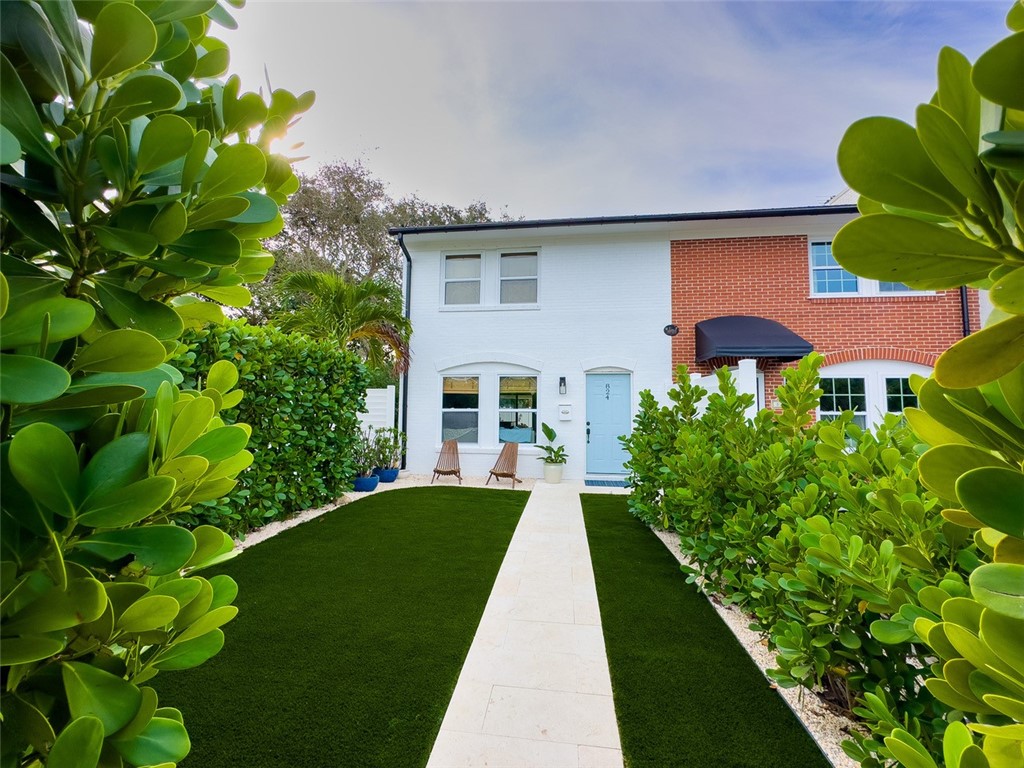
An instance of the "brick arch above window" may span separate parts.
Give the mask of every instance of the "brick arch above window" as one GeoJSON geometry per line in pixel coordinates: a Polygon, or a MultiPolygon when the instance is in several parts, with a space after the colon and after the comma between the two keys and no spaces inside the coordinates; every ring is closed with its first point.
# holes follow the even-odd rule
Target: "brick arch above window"
{"type": "Polygon", "coordinates": [[[886,360],[910,363],[933,367],[939,354],[890,346],[866,346],[835,351],[825,352],[822,367],[849,362],[868,360],[886,360]]]}

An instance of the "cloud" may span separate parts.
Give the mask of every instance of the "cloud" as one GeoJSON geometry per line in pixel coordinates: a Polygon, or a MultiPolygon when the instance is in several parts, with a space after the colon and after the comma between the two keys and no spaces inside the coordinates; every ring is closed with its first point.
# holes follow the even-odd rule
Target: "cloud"
{"type": "Polygon", "coordinates": [[[237,13],[241,29],[227,38],[245,87],[256,88],[265,62],[276,87],[318,91],[318,103],[294,133],[311,156],[305,165],[360,157],[399,194],[417,193],[430,200],[464,205],[476,198],[531,218],[815,204],[843,188],[834,163],[835,149],[847,125],[868,113],[909,118],[934,89],[935,56],[943,43],[959,47],[972,58],[1001,36],[1005,3],[968,2],[896,3],[860,2],[495,3],[253,3],[237,13]]]}

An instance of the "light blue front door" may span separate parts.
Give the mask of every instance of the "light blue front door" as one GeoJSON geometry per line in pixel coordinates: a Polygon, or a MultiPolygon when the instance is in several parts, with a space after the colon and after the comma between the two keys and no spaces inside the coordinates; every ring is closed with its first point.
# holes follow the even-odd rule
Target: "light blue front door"
{"type": "Polygon", "coordinates": [[[618,438],[631,432],[630,374],[587,374],[587,401],[586,412],[588,436],[586,470],[592,474],[622,474],[626,472],[624,464],[629,457],[618,438]]]}

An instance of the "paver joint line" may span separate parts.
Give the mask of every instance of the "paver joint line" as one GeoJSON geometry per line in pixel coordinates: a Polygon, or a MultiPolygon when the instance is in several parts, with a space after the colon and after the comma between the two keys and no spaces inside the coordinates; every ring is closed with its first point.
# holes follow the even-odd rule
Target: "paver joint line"
{"type": "Polygon", "coordinates": [[[552,485],[538,482],[532,491],[508,549],[458,681],[428,763],[428,768],[447,768],[458,765],[537,765],[581,768],[600,755],[602,765],[623,765],[592,567],[580,503],[581,482],[552,485]],[[523,632],[525,626],[535,626],[537,631],[523,632]]]}

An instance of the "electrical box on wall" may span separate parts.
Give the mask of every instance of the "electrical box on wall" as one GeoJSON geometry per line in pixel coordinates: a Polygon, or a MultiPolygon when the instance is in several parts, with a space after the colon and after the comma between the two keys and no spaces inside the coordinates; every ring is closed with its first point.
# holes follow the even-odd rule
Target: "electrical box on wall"
{"type": "Polygon", "coordinates": [[[568,403],[560,403],[558,406],[558,421],[570,421],[572,417],[572,406],[568,403]]]}

